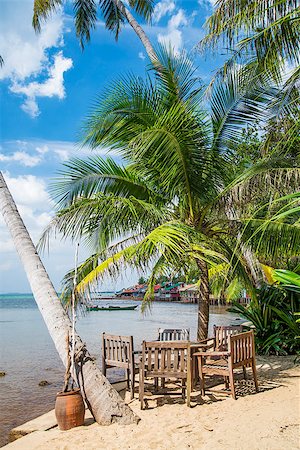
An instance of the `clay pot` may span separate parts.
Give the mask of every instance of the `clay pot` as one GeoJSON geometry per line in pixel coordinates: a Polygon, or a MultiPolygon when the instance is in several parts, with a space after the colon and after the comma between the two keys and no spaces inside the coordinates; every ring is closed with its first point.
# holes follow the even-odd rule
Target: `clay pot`
{"type": "Polygon", "coordinates": [[[84,424],[85,407],[82,396],[79,389],[77,389],[69,392],[62,392],[58,393],[56,397],[55,408],[55,413],[59,429],[62,430],[67,430],[84,424]]]}

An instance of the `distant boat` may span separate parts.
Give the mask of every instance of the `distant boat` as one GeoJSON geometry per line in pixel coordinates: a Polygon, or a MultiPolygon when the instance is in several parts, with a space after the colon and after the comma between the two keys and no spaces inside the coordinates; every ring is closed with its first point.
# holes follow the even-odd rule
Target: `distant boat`
{"type": "Polygon", "coordinates": [[[127,306],[113,306],[115,305],[103,306],[94,305],[92,306],[88,306],[87,309],[89,311],[112,311],[135,310],[138,306],[139,305],[127,306]]]}

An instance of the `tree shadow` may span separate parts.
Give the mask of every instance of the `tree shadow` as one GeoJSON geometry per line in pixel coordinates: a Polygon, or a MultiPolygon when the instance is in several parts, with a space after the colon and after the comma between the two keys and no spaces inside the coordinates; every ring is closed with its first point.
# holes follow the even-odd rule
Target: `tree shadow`
{"type": "MultiPolygon", "coordinates": [[[[295,356],[272,356],[264,357],[258,356],[257,361],[259,393],[264,392],[285,385],[288,378],[299,377],[299,375],[291,373],[290,369],[299,367],[295,362],[295,356]]],[[[179,383],[169,380],[168,384],[163,388],[156,389],[153,384],[153,380],[147,380],[145,384],[145,395],[144,399],[146,409],[154,409],[165,405],[180,404],[185,405],[186,401],[181,396],[181,387],[179,383]]],[[[205,388],[206,392],[204,398],[201,394],[199,382],[195,384],[191,396],[191,409],[199,405],[215,403],[222,401],[229,397],[231,393],[229,389],[224,386],[224,379],[222,376],[205,377],[205,388]]],[[[235,387],[237,398],[257,394],[253,378],[251,369],[247,369],[247,379],[244,378],[242,369],[235,371],[235,387]]]]}

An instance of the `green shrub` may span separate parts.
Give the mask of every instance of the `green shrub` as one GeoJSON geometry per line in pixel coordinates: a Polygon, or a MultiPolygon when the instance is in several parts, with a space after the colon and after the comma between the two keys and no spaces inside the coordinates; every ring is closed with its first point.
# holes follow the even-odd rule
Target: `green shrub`
{"type": "Polygon", "coordinates": [[[261,289],[257,290],[257,298],[251,301],[250,305],[245,306],[235,303],[229,310],[232,312],[240,314],[255,326],[255,336],[256,350],[258,354],[268,355],[272,354],[281,355],[294,354],[300,352],[300,325],[297,321],[296,313],[299,312],[299,306],[300,296],[298,292],[292,291],[280,286],[276,286],[264,285],[261,289]]]}

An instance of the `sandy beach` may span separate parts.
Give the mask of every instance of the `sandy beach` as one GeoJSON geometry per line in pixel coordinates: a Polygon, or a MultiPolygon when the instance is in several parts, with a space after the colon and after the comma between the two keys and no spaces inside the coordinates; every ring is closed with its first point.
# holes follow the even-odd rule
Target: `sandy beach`
{"type": "Polygon", "coordinates": [[[95,423],[63,432],[55,428],[49,431],[35,432],[11,444],[21,449],[65,450],[82,449],[179,449],[222,449],[251,450],[258,449],[281,450],[285,448],[290,450],[299,449],[299,437],[300,387],[299,382],[300,368],[294,365],[292,357],[267,357],[258,359],[260,393],[254,394],[250,381],[243,384],[242,380],[238,382],[239,397],[236,401],[218,392],[218,386],[214,388],[214,393],[206,395],[202,400],[197,390],[193,393],[191,409],[187,408],[178,397],[148,396],[148,409],[141,411],[139,401],[135,398],[129,405],[142,418],[138,425],[127,426],[113,425],[104,428],[95,423]]]}

